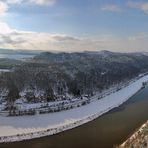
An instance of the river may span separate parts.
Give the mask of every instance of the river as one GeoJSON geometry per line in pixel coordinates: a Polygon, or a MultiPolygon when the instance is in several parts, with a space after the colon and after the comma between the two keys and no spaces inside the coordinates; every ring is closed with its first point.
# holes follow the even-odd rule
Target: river
{"type": "Polygon", "coordinates": [[[148,87],[146,87],[146,88],[138,92],[125,103],[119,107],[114,109],[93,121],[90,122],[74,129],[52,136],[36,139],[25,141],[6,144],[0,144],[0,148],[111,148],[118,144],[122,143],[126,138],[134,132],[136,128],[140,127],[148,118],[148,87]]]}

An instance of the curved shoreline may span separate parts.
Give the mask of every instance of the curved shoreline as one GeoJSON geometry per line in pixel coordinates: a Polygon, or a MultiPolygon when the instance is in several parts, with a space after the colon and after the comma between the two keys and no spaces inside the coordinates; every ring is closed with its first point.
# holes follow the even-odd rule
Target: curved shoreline
{"type": "MultiPolygon", "coordinates": [[[[140,126],[140,128],[136,129],[134,133],[125,140],[121,145],[117,146],[117,148],[125,148],[126,146],[126,148],[133,144],[136,144],[136,141],[138,144],[139,141],[137,140],[141,140],[138,138],[142,138],[144,137],[140,137],[140,133],[141,135],[143,133],[143,129],[146,127],[148,127],[148,121],[145,122],[145,123],[140,126]]],[[[142,144],[142,141],[141,142],[142,144]]]]}
{"type": "Polygon", "coordinates": [[[104,114],[117,107],[118,107],[127,101],[128,99],[125,100],[125,101],[120,104],[117,105],[109,108],[103,112],[97,114],[97,113],[86,118],[73,122],[70,124],[65,125],[57,127],[58,128],[53,128],[45,130],[46,131],[41,131],[37,132],[24,134],[20,134],[12,136],[8,136],[0,137],[0,143],[10,142],[14,142],[26,140],[32,139],[39,138],[47,136],[55,135],[56,134],[69,130],[82,125],[89,122],[94,120],[104,114]]]}
{"type": "MultiPolygon", "coordinates": [[[[143,80],[148,79],[148,75],[146,75],[129,85],[131,85],[139,81],[138,85],[139,85],[134,91],[127,96],[123,97],[120,101],[112,105],[111,105],[107,108],[94,114],[92,114],[83,118],[77,120],[73,120],[67,124],[63,123],[64,124],[57,125],[57,127],[39,131],[30,133],[19,134],[10,136],[1,136],[0,139],[0,143],[11,142],[21,141],[26,140],[37,138],[53,135],[70,129],[77,127],[93,120],[99,117],[105,113],[109,112],[110,110],[121,105],[125,102],[137,92],[140,90],[142,85],[139,84],[142,84],[143,80]]],[[[113,93],[115,94],[118,92],[113,93]]],[[[109,97],[112,95],[107,96],[109,97]]],[[[128,85],[127,87],[129,87],[128,85]]],[[[121,90],[122,92],[122,89],[121,90]]]]}

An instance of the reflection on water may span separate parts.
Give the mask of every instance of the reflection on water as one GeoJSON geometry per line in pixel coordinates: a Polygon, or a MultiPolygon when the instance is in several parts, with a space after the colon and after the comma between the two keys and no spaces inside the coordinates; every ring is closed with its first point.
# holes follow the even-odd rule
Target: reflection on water
{"type": "Polygon", "coordinates": [[[117,144],[118,144],[124,141],[131,133],[148,119],[148,87],[146,88],[135,95],[128,101],[121,106],[121,107],[113,109],[113,110],[99,118],[93,121],[79,127],[50,137],[46,137],[32,140],[28,141],[21,142],[9,144],[2,144],[1,143],[0,148],[33,148],[111,148],[117,144]]]}

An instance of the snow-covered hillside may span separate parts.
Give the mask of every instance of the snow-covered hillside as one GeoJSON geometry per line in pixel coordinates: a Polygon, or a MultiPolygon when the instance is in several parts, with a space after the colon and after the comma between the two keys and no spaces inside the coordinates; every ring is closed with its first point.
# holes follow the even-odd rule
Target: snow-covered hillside
{"type": "Polygon", "coordinates": [[[43,136],[50,135],[69,129],[70,129],[83,124],[96,118],[115,107],[117,107],[127,100],[140,89],[141,89],[142,85],[143,82],[148,81],[148,75],[146,75],[138,80],[134,82],[133,82],[128,86],[99,100],[97,100],[87,105],[77,108],[66,111],[65,111],[49,114],[31,116],[11,117],[4,117],[0,116],[0,142],[13,141],[19,141],[25,139],[30,139],[43,136]]]}

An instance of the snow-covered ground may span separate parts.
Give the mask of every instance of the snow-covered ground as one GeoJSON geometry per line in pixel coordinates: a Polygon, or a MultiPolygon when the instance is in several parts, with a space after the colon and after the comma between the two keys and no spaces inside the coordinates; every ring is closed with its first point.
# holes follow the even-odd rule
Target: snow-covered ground
{"type": "Polygon", "coordinates": [[[10,72],[10,69],[0,69],[0,73],[3,72],[10,72]]]}
{"type": "MultiPolygon", "coordinates": [[[[65,96],[61,96],[56,101],[48,102],[44,101],[46,100],[39,100],[39,102],[28,102],[25,97],[26,91],[27,90],[23,90],[20,94],[21,97],[15,101],[14,105],[16,108],[15,112],[11,112],[11,116],[15,116],[30,115],[28,114],[33,115],[37,113],[40,114],[58,112],[64,110],[68,110],[74,108],[79,107],[83,105],[87,105],[87,104],[102,98],[123,88],[129,85],[129,84],[142,76],[144,75],[142,74],[137,77],[129,81],[124,81],[117,84],[115,84],[111,86],[107,89],[102,90],[101,92],[99,91],[94,92],[93,98],[85,94],[78,97],[74,97],[74,96],[68,94],[65,96]]],[[[4,97],[0,99],[0,115],[4,115],[6,116],[10,115],[8,110],[5,110],[7,102],[6,103],[5,97],[4,97]]],[[[35,94],[36,98],[40,98],[44,92],[42,91],[36,90],[36,92],[35,94]]],[[[3,90],[1,94],[2,96],[6,96],[8,92],[8,90],[3,90]]]]}
{"type": "Polygon", "coordinates": [[[20,141],[25,139],[29,139],[50,135],[61,132],[65,130],[70,129],[83,124],[92,120],[107,112],[113,108],[117,107],[127,100],[139,90],[142,86],[142,82],[144,82],[148,81],[148,75],[147,75],[132,83],[128,86],[103,98],[99,100],[97,99],[91,103],[87,105],[77,108],[72,109],[70,110],[58,112],[50,114],[37,115],[31,116],[8,117],[6,117],[0,116],[0,142],[16,141],[20,141]]]}

